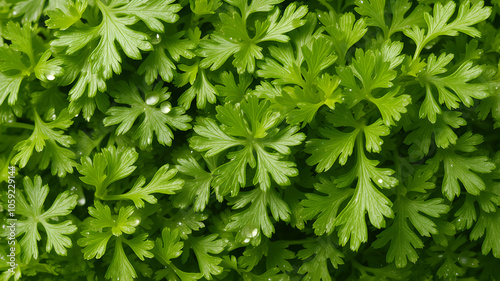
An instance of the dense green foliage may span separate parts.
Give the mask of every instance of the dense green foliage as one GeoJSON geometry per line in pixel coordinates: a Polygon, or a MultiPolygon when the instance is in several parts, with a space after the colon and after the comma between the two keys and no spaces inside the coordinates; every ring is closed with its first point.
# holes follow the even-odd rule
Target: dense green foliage
{"type": "Polygon", "coordinates": [[[273,0],[0,0],[0,212],[0,280],[155,280],[184,281],[207,280],[486,280],[500,279],[500,1],[459,0],[321,0],[295,1],[273,0]],[[8,184],[15,184],[16,239],[9,239],[9,199],[8,184]],[[15,243],[17,266],[11,271],[9,242],[15,243]]]}

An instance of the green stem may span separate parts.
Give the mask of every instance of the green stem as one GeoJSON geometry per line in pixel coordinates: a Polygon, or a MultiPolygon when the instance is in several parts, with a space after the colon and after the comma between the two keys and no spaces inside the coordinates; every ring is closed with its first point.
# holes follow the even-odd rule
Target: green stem
{"type": "Polygon", "coordinates": [[[35,126],[30,124],[14,122],[10,123],[8,123],[0,124],[2,126],[14,128],[19,128],[23,129],[34,130],[35,128],[35,126]]]}

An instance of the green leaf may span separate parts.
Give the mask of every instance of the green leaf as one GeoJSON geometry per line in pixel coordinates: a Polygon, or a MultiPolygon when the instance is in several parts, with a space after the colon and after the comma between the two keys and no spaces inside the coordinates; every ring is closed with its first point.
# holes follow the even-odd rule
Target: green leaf
{"type": "Polygon", "coordinates": [[[159,260],[166,268],[156,272],[155,280],[160,280],[165,278],[168,280],[178,280],[175,278],[179,277],[181,281],[192,281],[197,280],[203,277],[203,273],[197,273],[185,272],[181,270],[174,265],[171,260],[177,258],[182,254],[182,250],[184,243],[180,241],[179,233],[178,229],[171,230],[168,228],[163,228],[161,238],[157,238],[155,245],[155,247],[152,251],[154,254],[155,258],[159,260]]]}
{"type": "Polygon", "coordinates": [[[159,143],[170,146],[173,138],[172,128],[182,130],[186,130],[191,128],[189,122],[193,119],[186,115],[184,109],[177,107],[173,108],[167,100],[171,94],[167,92],[168,88],[163,88],[163,83],[159,83],[153,88],[147,87],[143,90],[145,97],[143,98],[134,84],[128,84],[122,81],[111,94],[117,103],[130,105],[130,107],[120,107],[116,106],[112,107],[107,111],[108,117],[104,118],[103,123],[107,126],[119,124],[116,131],[117,135],[125,134],[133,127],[139,116],[144,115],[142,122],[139,126],[134,127],[133,134],[133,139],[139,139],[142,150],[152,143],[153,134],[155,134],[159,143]],[[160,104],[160,108],[156,107],[160,104]]]}
{"type": "MultiPolygon", "coordinates": [[[[115,44],[115,40],[127,56],[133,59],[141,59],[141,51],[151,51],[153,48],[146,34],[132,29],[128,27],[140,20],[146,24],[148,28],[156,32],[163,32],[164,28],[162,21],[172,23],[178,20],[177,12],[182,8],[177,4],[172,4],[173,0],[161,1],[135,1],[113,0],[108,3],[100,1],[94,1],[101,15],[101,22],[97,25],[85,24],[71,27],[56,32],[57,39],[51,41],[51,46],[66,48],[66,54],[71,55],[83,49],[84,55],[80,57],[85,62],[78,82],[73,88],[71,95],[76,98],[81,96],[89,84],[89,96],[94,96],[97,90],[92,79],[88,75],[98,76],[103,80],[109,79],[113,73],[120,74],[122,70],[121,65],[122,59],[115,44]],[[86,52],[84,46],[95,46],[90,53],[86,52]]],[[[106,85],[100,85],[99,89],[103,91],[106,85]]]]}
{"type": "Polygon", "coordinates": [[[312,243],[308,243],[304,244],[305,249],[300,250],[297,255],[298,258],[305,260],[311,257],[313,259],[304,262],[297,272],[300,274],[305,274],[303,281],[304,280],[315,280],[332,281],[332,275],[328,268],[328,259],[334,268],[338,268],[338,266],[344,264],[343,260],[344,256],[335,246],[328,237],[326,238],[318,238],[312,243]]]}
{"type": "Polygon", "coordinates": [[[195,253],[201,273],[207,280],[211,280],[213,275],[218,275],[222,273],[223,267],[219,266],[222,260],[221,257],[213,256],[220,253],[223,251],[226,244],[223,240],[217,239],[218,235],[216,234],[212,234],[204,237],[197,237],[191,236],[189,240],[186,243],[193,251],[195,253]]]}
{"type": "Polygon", "coordinates": [[[77,227],[69,219],[60,223],[51,223],[52,219],[58,221],[57,217],[69,215],[77,203],[77,195],[70,195],[69,190],[58,195],[49,209],[44,212],[43,207],[49,191],[48,185],[42,186],[42,181],[41,177],[37,175],[32,182],[28,176],[24,178],[23,182],[25,197],[22,193],[18,193],[16,209],[16,213],[26,219],[17,220],[17,232],[16,236],[22,236],[20,243],[22,249],[22,262],[27,263],[32,259],[38,259],[39,255],[38,246],[38,242],[41,238],[37,228],[42,227],[47,234],[46,247],[47,253],[54,249],[58,255],[67,256],[67,248],[71,248],[72,244],[71,240],[68,236],[76,231],[77,227]]]}
{"type": "Polygon", "coordinates": [[[428,199],[420,196],[413,199],[414,195],[409,192],[427,193],[425,189],[430,189],[434,188],[434,184],[429,181],[432,174],[427,172],[416,172],[415,177],[410,177],[407,189],[401,186],[398,187],[398,196],[394,203],[393,209],[395,213],[395,220],[391,225],[379,234],[373,246],[379,248],[385,246],[388,242],[390,245],[386,260],[388,263],[395,262],[397,267],[402,268],[406,266],[408,260],[414,263],[418,260],[418,256],[416,249],[424,248],[424,244],[421,238],[415,234],[411,226],[418,231],[421,236],[430,236],[438,233],[436,222],[428,217],[436,218],[448,212],[450,207],[445,204],[443,199],[439,198],[428,199]]]}
{"type": "Polygon", "coordinates": [[[215,156],[233,147],[242,146],[241,149],[226,153],[230,161],[224,163],[215,170],[214,186],[218,189],[218,194],[223,195],[230,193],[235,196],[241,187],[246,184],[246,168],[247,164],[256,171],[253,181],[254,184],[259,184],[261,188],[265,190],[269,188],[271,183],[271,178],[279,185],[290,185],[290,177],[296,176],[298,173],[293,162],[281,160],[291,153],[290,147],[299,145],[305,136],[298,132],[298,126],[288,126],[280,131],[276,127],[283,121],[279,114],[271,111],[270,102],[260,101],[254,97],[249,97],[249,99],[241,103],[218,106],[216,118],[223,125],[219,126],[215,121],[208,118],[198,120],[199,125],[194,125],[194,130],[197,134],[190,139],[190,144],[196,151],[205,152],[207,157],[215,156]],[[272,153],[266,149],[273,149],[272,153]]]}
{"type": "Polygon", "coordinates": [[[339,16],[331,10],[328,14],[326,12],[318,14],[319,21],[325,26],[325,29],[330,36],[334,49],[338,55],[338,59],[337,61],[340,66],[345,64],[346,55],[349,49],[364,36],[367,31],[365,19],[356,19],[352,13],[345,13],[341,16],[339,16]]]}
{"type": "Polygon", "coordinates": [[[404,30],[405,35],[412,39],[417,45],[413,59],[416,59],[424,47],[431,41],[440,36],[457,36],[461,32],[473,37],[479,37],[480,33],[477,29],[471,26],[486,19],[491,14],[491,7],[484,7],[484,2],[481,1],[477,2],[471,6],[470,1],[466,1],[460,4],[459,10],[457,15],[452,22],[448,23],[455,11],[456,3],[451,1],[445,4],[437,3],[433,9],[433,16],[428,13],[424,13],[424,18],[427,25],[427,32],[415,26],[404,30]]]}
{"type": "Polygon", "coordinates": [[[232,209],[241,209],[248,205],[249,207],[240,212],[234,214],[227,226],[228,231],[238,231],[235,239],[239,242],[248,243],[250,242],[254,245],[259,245],[261,238],[261,231],[266,237],[271,237],[275,230],[272,222],[269,216],[267,209],[269,207],[272,216],[275,221],[281,220],[286,221],[290,221],[290,210],[286,203],[280,197],[278,193],[272,189],[266,191],[256,188],[249,192],[241,192],[236,198],[231,201],[231,205],[234,205],[232,209]]]}
{"type": "Polygon", "coordinates": [[[34,151],[40,153],[39,164],[39,169],[45,169],[51,162],[51,172],[55,175],[63,176],[67,173],[71,173],[76,165],[74,152],[68,149],[74,142],[72,136],[64,135],[62,130],[66,130],[73,123],[72,119],[75,118],[65,109],[60,112],[57,117],[54,113],[52,122],[45,123],[34,109],[33,114],[35,127],[31,136],[27,139],[22,141],[15,145],[14,149],[18,151],[12,161],[21,167],[25,167],[33,155],[34,151]]]}
{"type": "Polygon", "coordinates": [[[469,157],[460,155],[455,152],[472,152],[476,150],[475,146],[483,143],[483,136],[468,132],[458,138],[455,145],[445,149],[439,149],[435,156],[427,161],[429,171],[436,172],[442,162],[444,166],[443,193],[449,200],[453,200],[455,196],[460,196],[461,190],[460,181],[468,193],[474,195],[478,195],[480,191],[485,190],[485,184],[483,180],[477,173],[488,173],[495,169],[495,165],[485,156],[477,156],[469,157]]]}
{"type": "Polygon", "coordinates": [[[442,74],[447,71],[445,67],[452,59],[454,55],[442,53],[437,59],[432,53],[428,59],[428,63],[425,71],[416,76],[421,85],[426,87],[426,95],[419,112],[420,118],[427,117],[432,123],[436,123],[436,115],[441,113],[441,109],[435,99],[430,86],[434,86],[437,89],[439,98],[439,104],[445,104],[448,109],[454,109],[459,107],[459,101],[469,108],[474,103],[473,98],[478,99],[482,99],[488,96],[485,85],[478,83],[467,83],[479,76],[482,72],[481,66],[473,66],[472,61],[467,61],[461,64],[455,72],[446,76],[438,76],[438,74],[442,74]]]}
{"type": "Polygon", "coordinates": [[[297,7],[295,3],[289,4],[279,19],[280,13],[279,9],[275,9],[273,13],[269,15],[264,22],[255,21],[255,35],[251,39],[246,25],[244,24],[251,13],[265,11],[272,8],[275,3],[271,2],[266,4],[261,1],[253,1],[249,7],[246,2],[229,2],[229,3],[239,7],[241,15],[235,12],[231,14],[225,13],[221,13],[219,17],[222,23],[221,28],[211,35],[210,40],[202,40],[200,54],[204,58],[201,62],[202,68],[209,68],[213,71],[221,67],[227,60],[230,56],[234,55],[233,65],[237,68],[238,73],[242,74],[246,71],[253,73],[255,69],[255,59],[263,59],[262,48],[256,44],[266,41],[288,42],[291,39],[285,34],[301,26],[306,22],[301,19],[307,14],[307,7],[303,6],[297,7]]]}
{"type": "Polygon", "coordinates": [[[96,187],[96,197],[101,197],[107,194],[106,189],[113,183],[130,175],[137,167],[133,165],[138,156],[134,149],[120,147],[117,149],[113,146],[104,148],[101,153],[95,153],[92,160],[88,156],[81,158],[81,164],[76,167],[79,173],[83,175],[80,179],[85,183],[96,187]]]}
{"type": "Polygon", "coordinates": [[[87,8],[88,0],[77,0],[74,2],[70,0],[63,0],[59,5],[60,7],[53,10],[47,10],[47,14],[50,18],[44,22],[48,28],[53,29],[58,29],[63,30],[67,29],[77,22],[81,19],[82,15],[87,8]]]}
{"type": "Polygon", "coordinates": [[[384,217],[393,217],[392,203],[384,194],[375,187],[374,183],[380,187],[385,188],[393,187],[399,182],[391,175],[395,172],[390,169],[376,167],[379,162],[375,160],[369,160],[363,151],[362,144],[358,142],[356,151],[357,155],[357,161],[352,170],[339,178],[334,182],[341,188],[348,186],[358,177],[355,191],[348,204],[340,213],[334,223],[339,231],[340,244],[345,246],[350,239],[350,248],[354,251],[358,249],[361,243],[366,242],[368,238],[367,227],[365,216],[367,212],[371,224],[378,228],[386,227],[384,217]]]}
{"type": "Polygon", "coordinates": [[[339,212],[341,204],[353,194],[353,190],[346,188],[339,188],[334,184],[332,180],[328,180],[320,177],[320,183],[315,184],[315,189],[320,192],[328,195],[326,196],[314,193],[310,193],[306,194],[306,199],[301,202],[301,204],[304,208],[302,214],[306,220],[310,220],[316,218],[313,227],[316,235],[321,235],[326,233],[328,235],[332,233],[335,225],[334,222],[339,212]]]}
{"type": "Polygon", "coordinates": [[[146,180],[142,176],[138,178],[132,188],[127,193],[116,195],[108,195],[103,198],[105,200],[121,200],[125,199],[132,200],[137,208],[141,208],[145,207],[144,200],[150,204],[157,204],[157,198],[151,194],[155,193],[168,194],[173,194],[182,188],[184,182],[180,179],[173,179],[177,172],[174,168],[169,170],[169,165],[167,164],[159,169],[149,183],[144,186],[146,180]]]}
{"type": "Polygon", "coordinates": [[[187,207],[192,203],[195,211],[203,211],[207,206],[211,192],[212,173],[206,171],[194,157],[190,155],[186,156],[188,157],[177,159],[179,164],[176,167],[180,174],[184,176],[184,186],[173,198],[173,203],[175,207],[183,209],[187,207]]]}

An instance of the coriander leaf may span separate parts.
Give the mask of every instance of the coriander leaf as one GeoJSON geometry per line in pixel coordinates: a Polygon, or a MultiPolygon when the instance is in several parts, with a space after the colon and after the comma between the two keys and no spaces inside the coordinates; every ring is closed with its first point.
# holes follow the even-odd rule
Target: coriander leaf
{"type": "Polygon", "coordinates": [[[174,194],[174,192],[181,189],[183,185],[183,181],[180,179],[173,179],[177,172],[174,168],[169,170],[169,165],[167,164],[159,169],[149,183],[144,186],[146,180],[142,176],[138,178],[132,188],[127,193],[116,195],[108,195],[103,198],[105,200],[123,200],[125,199],[132,200],[137,208],[142,208],[145,206],[144,201],[153,204],[157,203],[157,198],[151,194],[153,193],[170,194],[174,194]]]}
{"type": "Polygon", "coordinates": [[[458,137],[453,129],[456,129],[467,124],[465,119],[461,118],[461,113],[454,111],[445,111],[438,115],[434,124],[427,119],[421,119],[414,123],[414,130],[409,133],[405,138],[404,143],[409,145],[411,144],[409,149],[410,159],[415,160],[419,160],[428,154],[432,143],[432,137],[434,134],[434,140],[436,145],[441,148],[446,148],[456,143],[458,137]]]}
{"type": "Polygon", "coordinates": [[[115,244],[115,249],[113,257],[107,271],[106,270],[105,278],[114,280],[118,280],[131,281],[137,277],[137,275],[132,265],[128,259],[124,251],[123,246],[121,239],[116,239],[115,244]]]}
{"type": "Polygon", "coordinates": [[[194,13],[199,16],[206,15],[214,14],[215,12],[222,4],[220,0],[196,0],[194,1],[190,1],[190,7],[193,13],[194,13]]]}
{"type": "Polygon", "coordinates": [[[53,10],[47,10],[47,14],[50,18],[44,22],[48,28],[53,29],[57,29],[64,30],[77,23],[82,17],[82,15],[87,8],[88,0],[77,0],[74,2],[70,0],[60,1],[59,7],[53,10]]]}
{"type": "Polygon", "coordinates": [[[36,110],[33,110],[33,114],[35,125],[33,132],[29,138],[18,143],[14,148],[18,152],[13,159],[13,163],[18,163],[20,167],[25,167],[35,151],[40,153],[41,159],[39,157],[39,169],[45,169],[51,163],[51,170],[52,174],[62,176],[73,171],[73,168],[76,164],[74,160],[75,156],[74,152],[68,149],[74,142],[71,136],[65,135],[59,130],[64,130],[71,126],[73,117],[65,108],[60,112],[58,116],[53,115],[54,120],[48,123],[44,122],[38,114],[36,110]]]}
{"type": "Polygon", "coordinates": [[[99,259],[105,254],[108,243],[113,236],[115,240],[115,245],[112,259],[105,275],[107,279],[111,278],[115,280],[132,280],[137,277],[137,273],[124,252],[123,245],[124,243],[131,248],[139,259],[144,260],[145,257],[152,258],[153,254],[149,251],[155,246],[152,241],[147,240],[147,233],[142,233],[128,240],[125,236],[136,232],[136,227],[140,224],[140,219],[134,214],[136,209],[132,206],[120,207],[117,215],[113,215],[108,205],[104,205],[98,201],[94,201],[94,205],[88,208],[90,217],[84,221],[82,234],[83,238],[78,239],[78,245],[83,248],[84,258],[88,260],[94,258],[99,259]]]}
{"type": "Polygon", "coordinates": [[[133,165],[138,156],[134,149],[121,147],[117,149],[111,145],[110,147],[104,148],[101,153],[95,153],[92,160],[88,156],[81,158],[81,164],[76,167],[79,173],[83,175],[80,179],[85,183],[96,187],[95,197],[100,198],[107,194],[107,188],[113,183],[130,175],[137,167],[133,165]]]}
{"type": "Polygon", "coordinates": [[[335,183],[341,188],[350,185],[358,177],[355,191],[348,204],[340,213],[334,223],[339,230],[340,244],[345,245],[350,240],[350,249],[357,250],[362,242],[367,241],[367,225],[365,219],[365,214],[368,213],[370,221],[375,227],[380,228],[385,227],[385,222],[384,217],[393,217],[393,212],[390,207],[392,204],[388,198],[373,185],[374,182],[378,187],[387,188],[394,187],[398,182],[398,180],[390,176],[395,172],[390,169],[376,167],[379,161],[373,160],[369,160],[366,156],[361,142],[357,142],[356,148],[357,158],[357,162],[351,171],[335,180],[335,183]]]}
{"type": "Polygon", "coordinates": [[[119,124],[116,131],[117,135],[123,134],[127,132],[132,128],[138,117],[144,114],[144,118],[139,126],[134,128],[133,139],[139,139],[141,148],[144,149],[152,143],[153,132],[157,136],[157,140],[161,144],[170,146],[174,137],[171,128],[186,130],[190,128],[191,117],[187,116],[182,108],[176,107],[172,108],[171,104],[167,100],[171,94],[167,92],[168,88],[164,87],[161,82],[154,87],[147,87],[143,90],[145,97],[143,98],[135,84],[121,81],[111,93],[117,103],[130,105],[130,107],[121,107],[115,106],[110,108],[107,112],[108,116],[102,122],[107,126],[119,124]],[[156,108],[159,103],[161,108],[156,108]]]}
{"type": "Polygon", "coordinates": [[[212,104],[216,102],[217,91],[208,78],[206,73],[206,69],[199,67],[199,62],[198,60],[192,65],[179,65],[180,70],[184,71],[184,73],[180,74],[175,82],[178,87],[184,86],[189,82],[192,86],[184,92],[178,99],[179,103],[187,110],[191,107],[191,102],[196,98],[196,104],[197,108],[201,109],[205,108],[207,101],[212,104]]]}
{"type": "Polygon", "coordinates": [[[306,147],[305,152],[312,154],[307,160],[307,164],[312,165],[318,164],[316,168],[316,172],[328,171],[338,159],[338,160],[341,165],[345,165],[349,156],[352,155],[357,136],[360,131],[359,129],[355,129],[351,132],[344,133],[332,127],[327,128],[318,128],[321,135],[328,139],[313,139],[306,142],[306,147]]]}
{"type": "Polygon", "coordinates": [[[182,239],[188,239],[188,235],[189,235],[194,231],[198,231],[206,225],[202,222],[208,218],[208,216],[206,213],[196,212],[192,209],[187,210],[183,210],[178,212],[169,219],[166,222],[165,226],[174,229],[179,229],[179,234],[182,239]]]}
{"type": "Polygon", "coordinates": [[[500,233],[499,225],[500,221],[500,213],[497,209],[497,211],[488,213],[489,212],[481,212],[481,213],[471,233],[470,239],[477,240],[481,237],[486,236],[482,244],[482,254],[487,255],[491,251],[496,258],[500,257],[500,244],[497,238],[500,233]]]}
{"type": "Polygon", "coordinates": [[[324,196],[314,193],[315,194],[310,193],[306,194],[306,199],[301,202],[301,205],[305,208],[302,210],[302,214],[307,221],[313,219],[317,216],[313,226],[316,235],[321,235],[325,233],[329,235],[334,231],[334,222],[339,212],[341,204],[353,194],[353,190],[346,188],[341,189],[334,185],[332,180],[328,180],[320,177],[320,183],[315,184],[315,189],[320,192],[328,195],[329,196],[324,196]]]}
{"type": "Polygon", "coordinates": [[[345,65],[346,59],[346,55],[349,49],[364,36],[367,31],[366,24],[363,18],[356,20],[355,16],[351,13],[344,13],[341,17],[332,11],[328,13],[324,12],[317,15],[320,21],[325,27],[326,32],[328,33],[333,44],[334,49],[338,56],[337,63],[340,65],[345,65]]]}
{"type": "Polygon", "coordinates": [[[20,16],[24,15],[22,19],[23,24],[24,23],[33,22],[37,22],[39,19],[42,13],[46,0],[25,0],[17,2],[13,8],[13,15],[16,16],[20,16]]]}
{"type": "Polygon", "coordinates": [[[303,280],[315,280],[332,281],[332,275],[328,268],[328,259],[334,268],[338,268],[338,266],[344,264],[343,260],[344,256],[335,246],[332,242],[329,237],[326,238],[318,238],[312,243],[308,243],[304,244],[305,249],[300,250],[297,254],[298,258],[305,260],[312,257],[312,260],[304,261],[298,271],[299,274],[306,274],[303,280]]]}
{"type": "Polygon", "coordinates": [[[424,14],[429,11],[429,7],[425,5],[418,5],[411,11],[409,15],[406,15],[411,8],[413,2],[406,0],[391,0],[391,10],[393,14],[391,25],[387,34],[386,33],[386,38],[388,38],[393,34],[397,32],[401,32],[405,30],[414,26],[423,27],[425,26],[424,14]]]}
{"type": "Polygon", "coordinates": [[[385,10],[386,0],[365,0],[367,1],[360,0],[356,0],[355,3],[356,6],[355,11],[359,14],[368,17],[367,22],[366,20],[367,25],[372,26],[376,26],[382,29],[383,32],[387,39],[388,31],[388,27],[386,23],[385,16],[385,10]]]}
{"type": "Polygon", "coordinates": [[[148,84],[152,84],[157,78],[159,74],[163,80],[167,82],[172,81],[176,73],[175,72],[176,67],[172,60],[178,62],[181,57],[189,59],[193,58],[195,55],[191,50],[195,48],[201,34],[200,30],[197,27],[194,31],[190,30],[188,32],[188,38],[182,38],[187,33],[184,31],[180,31],[172,35],[166,34],[155,34],[152,40],[153,46],[153,50],[141,64],[138,70],[138,74],[145,74],[145,79],[148,84]]]}
{"type": "Polygon", "coordinates": [[[424,13],[424,18],[427,25],[427,32],[415,26],[404,30],[405,35],[412,39],[417,45],[413,59],[417,59],[417,58],[424,47],[431,41],[440,36],[457,36],[461,32],[473,37],[480,37],[480,32],[472,26],[486,19],[491,14],[491,7],[484,7],[484,2],[480,1],[472,5],[469,1],[464,2],[460,4],[459,10],[457,15],[452,22],[448,23],[455,11],[456,3],[451,1],[444,5],[437,2],[433,9],[433,16],[428,13],[424,13]]]}
{"type": "Polygon", "coordinates": [[[252,13],[269,10],[276,3],[272,3],[265,4],[260,1],[253,1],[250,6],[242,2],[228,2],[239,7],[241,14],[234,12],[232,14],[222,13],[219,16],[222,23],[221,28],[215,31],[208,40],[202,40],[200,54],[204,58],[201,62],[202,68],[209,68],[213,71],[221,67],[230,56],[234,55],[233,65],[237,68],[238,73],[241,74],[247,71],[252,74],[255,69],[255,59],[263,59],[262,48],[257,44],[261,42],[268,41],[289,42],[289,37],[285,34],[301,26],[305,23],[302,19],[307,13],[307,7],[303,6],[297,7],[295,3],[289,4],[283,13],[282,17],[278,19],[280,14],[279,9],[275,9],[273,13],[269,15],[264,22],[255,21],[255,34],[251,38],[248,31],[247,22],[248,16],[252,13]]]}
{"type": "Polygon", "coordinates": [[[215,175],[213,184],[220,195],[224,195],[230,192],[233,196],[237,194],[240,187],[245,186],[246,182],[246,168],[247,164],[256,171],[253,181],[254,185],[258,183],[264,191],[271,186],[271,178],[280,185],[290,185],[290,177],[296,176],[298,173],[293,162],[281,160],[291,153],[290,147],[299,145],[305,136],[298,132],[298,126],[288,126],[279,131],[276,127],[282,122],[282,117],[277,113],[271,111],[269,101],[260,101],[255,97],[251,97],[241,103],[218,106],[216,118],[223,125],[219,126],[216,122],[208,118],[199,120],[198,125],[194,125],[194,130],[197,134],[190,139],[190,145],[196,150],[202,152],[207,151],[206,156],[211,157],[231,148],[241,146],[241,149],[232,151],[226,155],[231,160],[221,165],[214,171],[215,175]],[[271,149],[275,151],[266,150],[271,149]]]}
{"type": "Polygon", "coordinates": [[[215,86],[220,96],[226,97],[226,101],[231,102],[240,102],[244,99],[248,92],[248,88],[252,82],[252,77],[247,75],[238,75],[238,83],[235,82],[234,77],[232,72],[223,72],[221,75],[221,79],[222,85],[217,85],[215,86]]]}
{"type": "Polygon", "coordinates": [[[163,228],[161,238],[157,238],[154,249],[152,251],[154,254],[155,258],[159,260],[165,267],[165,269],[162,269],[156,272],[155,279],[160,280],[165,278],[168,280],[177,280],[173,278],[179,277],[181,281],[192,281],[200,279],[203,275],[202,273],[197,273],[185,272],[181,270],[173,264],[171,260],[177,258],[182,254],[182,250],[184,243],[180,241],[179,232],[178,228],[171,231],[169,228],[163,228]]]}
{"type": "Polygon", "coordinates": [[[211,234],[204,237],[197,237],[191,236],[186,242],[186,246],[192,249],[197,259],[201,273],[207,280],[211,280],[213,275],[218,275],[222,273],[223,267],[219,266],[222,260],[222,259],[214,255],[221,253],[223,251],[226,244],[222,239],[217,239],[218,235],[216,234],[211,234]]]}
{"type": "Polygon", "coordinates": [[[397,187],[398,194],[393,207],[395,214],[395,220],[391,225],[379,234],[373,246],[377,248],[383,247],[388,243],[390,243],[386,261],[390,263],[394,261],[397,267],[402,268],[406,266],[408,260],[414,263],[418,260],[418,255],[415,249],[419,249],[424,247],[423,241],[414,232],[411,227],[412,226],[423,236],[430,236],[438,233],[438,229],[435,221],[427,217],[427,216],[436,218],[448,212],[449,208],[441,198],[426,199],[427,196],[415,196],[415,192],[426,194],[426,189],[430,189],[434,188],[434,184],[429,181],[432,175],[431,173],[418,171],[414,177],[410,177],[407,189],[401,186],[397,187]]]}
{"type": "Polygon", "coordinates": [[[457,154],[457,152],[472,152],[476,150],[476,145],[483,143],[483,136],[468,132],[459,137],[455,145],[445,149],[439,149],[434,157],[426,162],[428,165],[427,169],[434,172],[438,170],[442,162],[444,166],[443,193],[450,201],[461,194],[459,180],[465,188],[467,192],[473,195],[478,195],[480,191],[485,190],[485,184],[483,180],[477,173],[490,173],[496,166],[485,156],[477,156],[469,157],[465,154],[464,156],[457,154]]]}
{"type": "Polygon", "coordinates": [[[57,254],[65,256],[67,252],[66,248],[72,247],[71,239],[67,236],[77,231],[77,227],[69,220],[55,224],[48,221],[58,217],[69,215],[72,209],[76,206],[77,195],[70,195],[69,190],[58,195],[49,209],[44,211],[43,206],[49,192],[49,189],[47,185],[42,186],[42,181],[41,177],[36,175],[33,182],[28,176],[24,178],[23,182],[25,197],[22,193],[18,193],[17,202],[16,213],[27,219],[21,219],[17,221],[17,232],[16,236],[23,236],[20,242],[22,249],[22,261],[27,264],[32,258],[37,260],[39,256],[38,247],[38,242],[41,238],[38,229],[40,223],[47,235],[46,248],[47,253],[54,249],[57,254]]]}
{"type": "Polygon", "coordinates": [[[445,104],[448,109],[453,109],[458,108],[460,100],[465,106],[469,107],[473,105],[473,98],[482,99],[487,97],[486,87],[482,84],[476,83],[467,83],[479,76],[482,71],[481,67],[473,65],[472,61],[466,61],[452,74],[445,76],[436,76],[447,72],[445,67],[451,60],[454,55],[442,53],[438,58],[433,54],[429,55],[427,66],[425,70],[417,76],[417,80],[426,88],[426,95],[420,109],[420,118],[427,117],[432,123],[436,123],[436,115],[442,112],[435,99],[430,86],[434,86],[437,90],[439,95],[439,104],[445,104]]]}
{"type": "MultiPolygon", "coordinates": [[[[194,210],[197,212],[205,209],[208,203],[211,191],[210,189],[213,177],[211,172],[207,172],[191,154],[186,157],[177,159],[178,164],[176,168],[183,177],[184,181],[184,185],[180,191],[176,193],[172,200],[175,207],[183,209],[193,203],[194,210]]],[[[211,171],[216,168],[209,165],[211,171]]]]}
{"type": "MultiPolygon", "coordinates": [[[[94,75],[105,81],[111,77],[113,72],[117,74],[122,73],[121,64],[122,60],[114,41],[117,41],[126,55],[134,59],[141,59],[141,51],[149,51],[153,49],[148,37],[145,33],[134,30],[128,27],[140,20],[146,24],[150,30],[163,33],[164,27],[160,20],[171,23],[177,21],[178,17],[177,13],[181,7],[177,4],[172,4],[173,0],[161,1],[138,1],[113,0],[109,2],[99,0],[94,3],[101,15],[101,20],[98,24],[93,20],[86,24],[75,26],[56,32],[57,39],[51,41],[51,46],[66,48],[66,55],[72,55],[90,45],[96,47],[89,53],[84,51],[85,55],[80,57],[85,61],[89,62],[84,64],[86,71],[81,74],[79,80],[70,93],[73,99],[81,96],[89,84],[89,96],[94,96],[97,89],[87,75],[94,75]]],[[[100,90],[105,89],[105,85],[100,85],[100,90]]]]}
{"type": "Polygon", "coordinates": [[[248,192],[242,192],[229,203],[233,205],[233,209],[241,209],[248,205],[248,208],[231,216],[231,220],[227,226],[228,231],[238,231],[235,239],[239,242],[248,243],[250,242],[254,245],[259,245],[261,238],[261,231],[266,237],[271,237],[275,230],[268,213],[267,208],[269,207],[274,220],[278,220],[289,221],[290,217],[290,210],[286,203],[280,197],[278,193],[272,189],[264,191],[259,187],[248,192]]]}

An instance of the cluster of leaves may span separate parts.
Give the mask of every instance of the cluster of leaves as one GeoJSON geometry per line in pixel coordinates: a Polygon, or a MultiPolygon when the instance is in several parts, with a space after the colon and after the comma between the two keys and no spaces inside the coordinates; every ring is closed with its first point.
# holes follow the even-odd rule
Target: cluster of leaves
{"type": "Polygon", "coordinates": [[[500,273],[500,89],[500,1],[382,0],[319,0],[315,1],[243,0],[0,0],[0,182],[16,185],[15,196],[7,188],[0,190],[0,261],[0,280],[162,280],[172,281],[221,280],[498,280],[500,273]],[[9,216],[14,196],[16,225],[15,245],[7,244],[9,216]],[[8,255],[16,253],[16,266],[12,270],[8,255]]]}

